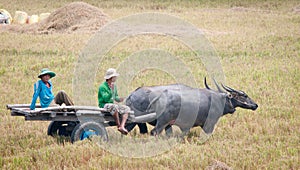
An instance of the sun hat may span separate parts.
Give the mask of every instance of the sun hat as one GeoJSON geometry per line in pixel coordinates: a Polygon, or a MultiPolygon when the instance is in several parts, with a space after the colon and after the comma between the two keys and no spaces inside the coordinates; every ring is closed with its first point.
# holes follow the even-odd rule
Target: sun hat
{"type": "Polygon", "coordinates": [[[109,68],[106,72],[105,77],[104,75],[104,79],[107,79],[105,80],[112,78],[110,77],[119,76],[119,74],[115,71],[117,70],[113,68],[109,68]]]}
{"type": "Polygon", "coordinates": [[[40,77],[47,74],[50,75],[50,78],[55,77],[56,74],[48,69],[49,68],[44,68],[40,71],[42,72],[38,75],[38,78],[42,78],[40,77]]]}

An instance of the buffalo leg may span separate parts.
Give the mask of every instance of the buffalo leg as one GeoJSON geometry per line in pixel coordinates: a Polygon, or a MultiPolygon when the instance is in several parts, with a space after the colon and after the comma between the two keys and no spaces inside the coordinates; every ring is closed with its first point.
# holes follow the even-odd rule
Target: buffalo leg
{"type": "Polygon", "coordinates": [[[168,137],[172,136],[173,132],[172,127],[171,125],[167,125],[165,128],[166,136],[168,136],[168,137]]]}
{"type": "Polygon", "coordinates": [[[140,134],[147,134],[148,133],[148,129],[146,123],[138,123],[138,126],[140,130],[140,134]]]}
{"type": "MultiPolygon", "coordinates": [[[[165,127],[165,131],[167,136],[172,136],[173,132],[172,127],[170,124],[165,127]]],[[[156,126],[157,120],[155,120],[151,122],[147,122],[151,125],[154,126],[156,126]]],[[[151,135],[155,135],[152,133],[155,133],[151,131],[151,135]]]]}
{"type": "Polygon", "coordinates": [[[129,132],[135,127],[137,123],[127,123],[125,126],[125,127],[128,131],[129,132]]]}
{"type": "Polygon", "coordinates": [[[125,126],[129,133],[136,125],[138,125],[140,132],[140,134],[147,134],[148,133],[148,129],[147,128],[146,123],[127,123],[129,124],[125,124],[127,125],[125,126]]]}
{"type": "Polygon", "coordinates": [[[161,117],[157,119],[157,122],[155,128],[151,130],[151,135],[154,135],[155,136],[160,134],[163,130],[164,129],[169,125],[170,121],[171,120],[169,120],[164,117],[161,117]]]}
{"type": "Polygon", "coordinates": [[[187,136],[190,131],[190,128],[186,128],[180,127],[180,128],[182,132],[181,137],[187,136]]]}

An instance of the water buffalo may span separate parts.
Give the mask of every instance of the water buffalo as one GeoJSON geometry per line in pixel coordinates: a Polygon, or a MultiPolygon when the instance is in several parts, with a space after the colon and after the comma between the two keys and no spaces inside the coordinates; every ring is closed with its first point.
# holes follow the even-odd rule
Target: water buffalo
{"type": "Polygon", "coordinates": [[[200,89],[194,88],[181,84],[176,84],[164,86],[159,86],[141,87],[137,89],[127,98],[126,103],[135,113],[136,116],[139,116],[152,113],[156,113],[156,120],[149,120],[149,122],[156,123],[154,128],[151,132],[152,135],[160,134],[164,128],[171,129],[168,126],[175,124],[181,129],[185,135],[192,127],[199,126],[208,134],[212,133],[215,125],[220,117],[229,113],[234,113],[236,107],[255,110],[259,106],[249,98],[245,92],[236,90],[222,84],[222,86],[226,91],[226,92],[221,89],[215,81],[218,91],[212,90],[207,84],[204,78],[205,89],[200,89]]]}

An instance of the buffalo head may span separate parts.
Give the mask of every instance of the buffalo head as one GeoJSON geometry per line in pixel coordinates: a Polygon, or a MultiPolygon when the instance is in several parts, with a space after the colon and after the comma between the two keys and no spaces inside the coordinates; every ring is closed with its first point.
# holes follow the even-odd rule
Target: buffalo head
{"type": "Polygon", "coordinates": [[[232,102],[234,106],[235,107],[239,107],[247,109],[255,110],[259,107],[258,106],[245,92],[237,90],[234,89],[229,87],[222,84],[222,87],[228,92],[232,95],[232,102]]]}
{"type": "MultiPolygon", "coordinates": [[[[258,106],[245,92],[231,88],[222,84],[221,84],[224,89],[229,93],[227,98],[226,99],[226,103],[232,103],[232,104],[234,108],[239,107],[246,109],[256,110],[258,107],[258,106]]],[[[217,88],[220,93],[227,93],[221,89],[221,88],[215,80],[216,79],[213,79],[215,84],[217,88]]],[[[205,85],[207,89],[211,90],[207,84],[206,81],[206,77],[204,80],[205,85]]]]}

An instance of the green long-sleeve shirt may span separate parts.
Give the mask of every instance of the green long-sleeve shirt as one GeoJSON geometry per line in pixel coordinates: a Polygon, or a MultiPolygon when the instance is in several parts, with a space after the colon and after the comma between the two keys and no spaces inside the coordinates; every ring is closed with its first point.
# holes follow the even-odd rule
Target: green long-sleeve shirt
{"type": "Polygon", "coordinates": [[[117,92],[117,88],[115,84],[113,92],[106,81],[104,82],[99,86],[98,95],[98,106],[101,108],[103,108],[106,103],[113,103],[115,101],[120,102],[120,99],[117,92]]]}

